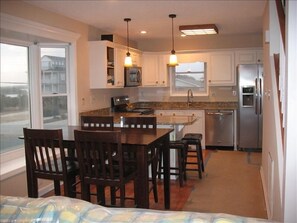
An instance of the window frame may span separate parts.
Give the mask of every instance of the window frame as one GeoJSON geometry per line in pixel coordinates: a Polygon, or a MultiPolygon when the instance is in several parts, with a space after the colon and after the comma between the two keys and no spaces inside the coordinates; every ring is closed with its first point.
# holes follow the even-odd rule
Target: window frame
{"type": "MultiPolygon", "coordinates": [[[[53,40],[53,43],[57,41],[69,44],[69,75],[70,73],[72,78],[68,77],[68,88],[67,90],[69,94],[68,120],[68,125],[76,125],[78,122],[78,106],[76,82],[77,77],[76,60],[76,42],[80,36],[80,34],[35,22],[3,13],[0,13],[1,21],[1,28],[6,30],[13,31],[34,36],[53,40]]],[[[40,55],[39,46],[35,43],[14,38],[1,37],[1,42],[8,44],[20,45],[29,47],[29,79],[30,97],[31,125],[34,128],[42,128],[43,121],[40,114],[42,114],[41,94],[40,73],[40,55]],[[32,101],[39,102],[34,104],[34,109],[32,109],[32,101]]],[[[25,171],[24,148],[17,149],[0,154],[0,175],[1,181],[19,173],[25,171]]]]}
{"type": "MultiPolygon", "coordinates": [[[[204,86],[203,91],[198,90],[199,88],[193,86],[191,87],[176,87],[175,82],[176,84],[176,75],[181,74],[185,74],[189,72],[176,72],[176,67],[173,67],[172,70],[172,75],[170,75],[171,79],[170,81],[171,85],[170,86],[171,90],[171,94],[174,96],[175,95],[184,95],[188,93],[186,92],[190,89],[196,94],[202,95],[206,93],[207,91],[208,86],[207,83],[207,63],[203,61],[196,61],[199,62],[204,63],[204,72],[190,72],[193,73],[203,73],[204,75],[204,86]]],[[[189,63],[193,63],[195,62],[191,62],[189,63]]]]}
{"type": "Polygon", "coordinates": [[[205,75],[204,79],[205,83],[205,91],[199,91],[194,89],[196,88],[192,87],[185,87],[186,90],[181,92],[175,91],[175,86],[174,84],[175,78],[173,78],[175,74],[175,67],[169,67],[170,86],[170,96],[173,97],[186,97],[188,89],[189,89],[193,90],[194,96],[208,96],[209,94],[209,70],[208,68],[210,63],[209,62],[209,54],[204,52],[188,51],[190,52],[183,52],[179,54],[177,54],[178,63],[188,63],[201,62],[205,63],[205,75]]]}

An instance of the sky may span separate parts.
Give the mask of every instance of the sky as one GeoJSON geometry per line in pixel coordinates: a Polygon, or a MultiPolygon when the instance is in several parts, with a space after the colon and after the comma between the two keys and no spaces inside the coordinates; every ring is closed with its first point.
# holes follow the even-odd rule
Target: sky
{"type": "MultiPolygon", "coordinates": [[[[23,46],[19,46],[1,43],[0,53],[1,68],[0,66],[1,74],[1,83],[28,83],[28,47],[23,46]]],[[[65,48],[46,48],[42,48],[40,53],[41,57],[44,55],[49,55],[54,56],[65,57],[65,48]]]]}

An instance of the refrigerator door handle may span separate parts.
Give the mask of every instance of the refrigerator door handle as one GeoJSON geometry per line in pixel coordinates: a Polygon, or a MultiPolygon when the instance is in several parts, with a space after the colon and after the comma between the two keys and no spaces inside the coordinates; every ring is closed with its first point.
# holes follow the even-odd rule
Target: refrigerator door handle
{"type": "Polygon", "coordinates": [[[259,100],[259,114],[262,114],[262,80],[263,79],[259,78],[260,83],[259,84],[260,89],[259,90],[259,96],[258,94],[259,100]]]}
{"type": "Polygon", "coordinates": [[[255,96],[255,114],[258,114],[258,80],[257,79],[259,78],[256,78],[255,81],[255,94],[254,92],[255,96]]]}

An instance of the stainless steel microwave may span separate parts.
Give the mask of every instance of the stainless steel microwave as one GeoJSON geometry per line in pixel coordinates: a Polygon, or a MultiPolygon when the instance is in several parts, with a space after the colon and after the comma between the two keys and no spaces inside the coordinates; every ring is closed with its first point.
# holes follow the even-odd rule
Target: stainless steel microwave
{"type": "Polygon", "coordinates": [[[141,67],[126,67],[125,70],[125,87],[131,87],[140,86],[142,82],[142,71],[141,67]]]}

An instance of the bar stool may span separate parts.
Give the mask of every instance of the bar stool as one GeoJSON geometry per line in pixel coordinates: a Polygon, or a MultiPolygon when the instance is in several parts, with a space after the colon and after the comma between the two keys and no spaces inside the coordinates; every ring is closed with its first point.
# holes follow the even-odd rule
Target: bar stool
{"type": "MultiPolygon", "coordinates": [[[[178,166],[176,167],[170,167],[170,175],[174,175],[179,177],[179,181],[180,187],[182,187],[184,182],[186,179],[186,173],[185,169],[186,165],[185,161],[187,145],[186,142],[179,140],[175,141],[170,141],[169,144],[169,149],[176,150],[177,152],[177,156],[178,166]]],[[[158,176],[159,180],[161,178],[161,174],[165,173],[163,172],[162,153],[159,154],[160,162],[159,160],[158,176]]]]}
{"type": "Polygon", "coordinates": [[[199,177],[201,180],[202,176],[202,172],[204,172],[204,165],[202,153],[202,145],[201,147],[202,134],[196,133],[186,133],[182,139],[188,146],[186,150],[185,159],[185,170],[188,171],[198,171],[199,177]],[[197,168],[187,168],[187,164],[196,164],[197,166],[197,168]],[[188,161],[188,157],[195,157],[197,161],[196,162],[192,161],[188,161]],[[191,150],[189,149],[189,145],[194,145],[196,146],[196,150],[191,150]]]}

